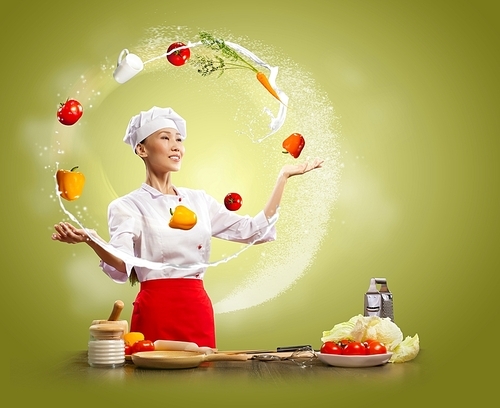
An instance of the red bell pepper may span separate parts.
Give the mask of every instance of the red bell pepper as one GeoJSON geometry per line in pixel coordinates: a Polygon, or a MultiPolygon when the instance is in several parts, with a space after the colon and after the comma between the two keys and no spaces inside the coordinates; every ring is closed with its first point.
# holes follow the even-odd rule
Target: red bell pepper
{"type": "Polygon", "coordinates": [[[288,154],[287,153],[291,154],[294,158],[298,158],[305,145],[305,140],[301,134],[297,133],[293,133],[283,141],[282,145],[285,150],[287,150],[282,153],[288,154]]]}

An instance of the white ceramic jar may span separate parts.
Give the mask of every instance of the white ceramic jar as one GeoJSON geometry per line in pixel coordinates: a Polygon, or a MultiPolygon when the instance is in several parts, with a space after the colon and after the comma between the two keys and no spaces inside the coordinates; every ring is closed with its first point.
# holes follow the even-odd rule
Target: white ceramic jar
{"type": "Polygon", "coordinates": [[[93,367],[111,368],[122,367],[125,363],[125,344],[123,338],[123,328],[120,327],[114,324],[96,324],[89,327],[90,337],[88,344],[88,364],[93,367]]]}

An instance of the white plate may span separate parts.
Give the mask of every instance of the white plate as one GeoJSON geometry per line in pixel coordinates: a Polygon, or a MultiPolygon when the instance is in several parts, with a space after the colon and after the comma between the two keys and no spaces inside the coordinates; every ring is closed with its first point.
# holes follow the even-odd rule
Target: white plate
{"type": "Polygon", "coordinates": [[[365,355],[344,355],[328,354],[317,352],[316,353],[319,359],[319,360],[326,364],[333,366],[344,367],[369,367],[381,365],[387,363],[392,356],[391,352],[383,354],[365,355]]]}

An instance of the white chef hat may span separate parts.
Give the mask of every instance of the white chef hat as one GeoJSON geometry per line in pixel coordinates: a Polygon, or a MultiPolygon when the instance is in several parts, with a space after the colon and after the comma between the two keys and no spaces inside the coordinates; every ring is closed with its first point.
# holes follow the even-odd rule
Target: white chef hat
{"type": "Polygon", "coordinates": [[[134,152],[137,145],[153,133],[163,128],[173,128],[179,131],[182,140],[186,139],[186,121],[171,108],[161,108],[154,106],[147,111],[141,111],[139,114],[132,117],[127,127],[123,141],[131,146],[134,152]]]}

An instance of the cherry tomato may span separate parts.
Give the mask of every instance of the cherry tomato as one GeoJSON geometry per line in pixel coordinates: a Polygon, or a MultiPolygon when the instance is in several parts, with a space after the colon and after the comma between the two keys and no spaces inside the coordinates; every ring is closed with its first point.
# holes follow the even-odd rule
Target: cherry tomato
{"type": "Polygon", "coordinates": [[[342,348],[346,348],[344,347],[348,345],[346,344],[349,344],[352,340],[347,339],[343,339],[338,342],[338,343],[342,348]]]}
{"type": "Polygon", "coordinates": [[[366,355],[367,353],[366,347],[360,342],[354,341],[352,341],[347,344],[343,349],[343,353],[341,354],[348,355],[366,355]]]}
{"type": "Polygon", "coordinates": [[[320,352],[326,354],[342,354],[342,350],[343,350],[341,346],[335,342],[331,341],[326,341],[328,342],[323,343],[320,349],[320,352]]]}
{"type": "Polygon", "coordinates": [[[150,340],[141,340],[136,342],[131,346],[132,348],[131,352],[134,353],[144,351],[154,351],[155,349],[154,343],[150,340]]]}
{"type": "MultiPolygon", "coordinates": [[[[190,57],[190,48],[182,48],[171,53],[167,55],[167,59],[172,65],[177,66],[182,66],[187,62],[190,57]]],[[[170,45],[167,50],[167,53],[177,48],[186,46],[186,44],[179,42],[175,42],[170,45]]]]}
{"type": "Polygon", "coordinates": [[[131,355],[132,353],[132,346],[126,344],[125,347],[125,355],[131,355]]]}
{"type": "Polygon", "coordinates": [[[237,193],[233,192],[227,194],[224,199],[224,204],[228,210],[232,211],[236,211],[237,210],[241,207],[242,203],[242,197],[237,193]]]}
{"type": "Polygon", "coordinates": [[[367,354],[383,354],[387,353],[387,349],[385,345],[383,343],[373,340],[369,341],[371,342],[365,342],[365,347],[367,351],[367,354]]]}
{"type": "Polygon", "coordinates": [[[57,111],[57,118],[59,122],[67,126],[72,125],[78,121],[83,114],[83,108],[81,104],[77,100],[73,99],[69,99],[64,103],[60,103],[60,106],[57,111]]]}

